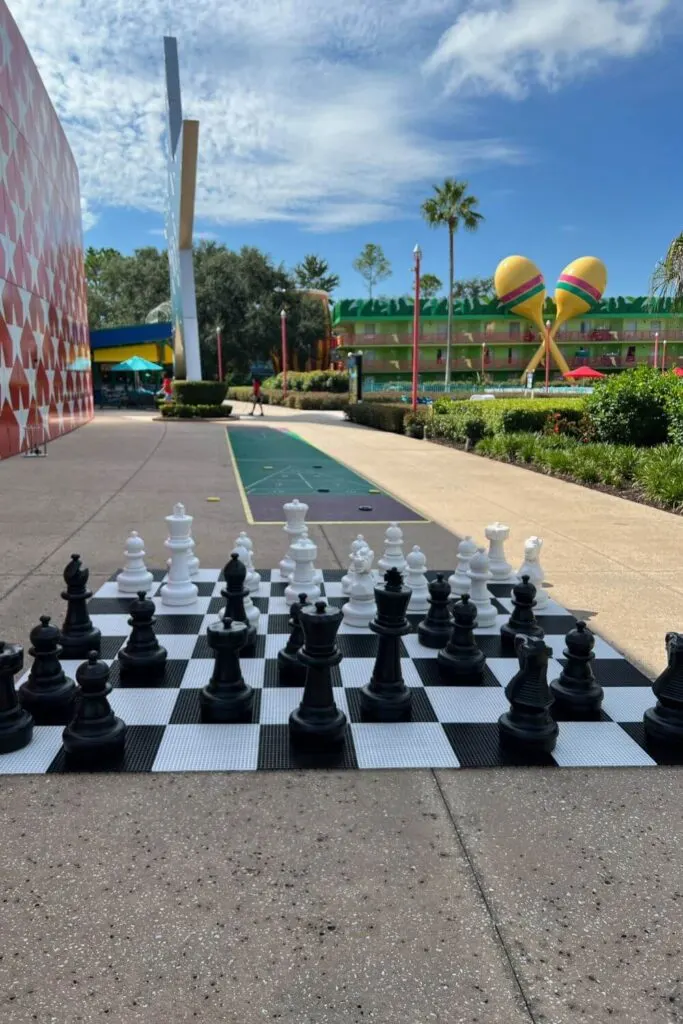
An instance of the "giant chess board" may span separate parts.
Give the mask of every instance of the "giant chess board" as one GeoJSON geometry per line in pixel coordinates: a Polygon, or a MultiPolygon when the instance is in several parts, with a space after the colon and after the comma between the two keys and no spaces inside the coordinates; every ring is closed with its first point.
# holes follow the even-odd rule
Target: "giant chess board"
{"type": "MultiPolygon", "coordinates": [[[[395,724],[380,724],[362,721],[359,689],[369,682],[378,638],[369,630],[341,625],[338,640],[344,659],[333,671],[335,700],[349,720],[343,749],[327,758],[301,756],[289,746],[288,717],[301,700],[302,689],[279,686],[276,656],[288,638],[288,612],[278,572],[262,572],[260,596],[252,595],[261,614],[255,651],[241,660],[244,680],[257,690],[251,722],[240,724],[202,724],[198,692],[210,679],[213,663],[206,636],[206,625],[217,620],[223,605],[221,570],[201,569],[194,579],[200,594],[195,604],[181,609],[164,606],[156,595],[165,575],[156,571],[152,591],[157,611],[156,634],[169,653],[164,682],[152,688],[121,687],[116,656],[130,632],[127,609],[131,599],[119,596],[114,575],[88,603],[93,622],[102,632],[101,658],[111,666],[111,707],[128,724],[123,772],[182,772],[278,770],[301,768],[364,769],[399,768],[477,768],[537,764],[562,767],[654,766],[665,762],[647,748],[642,722],[643,712],[655,703],[650,681],[603,640],[596,636],[594,671],[605,692],[602,715],[595,721],[559,721],[559,739],[553,754],[532,761],[516,759],[499,747],[497,719],[509,706],[503,689],[519,666],[515,657],[502,654],[499,631],[512,609],[510,584],[490,584],[499,616],[495,626],[474,631],[488,662],[483,686],[452,687],[440,685],[435,652],[420,645],[416,632],[402,638],[402,666],[405,683],[413,689],[412,720],[395,724]]],[[[22,750],[0,756],[0,774],[50,773],[66,771],[61,726],[36,726],[32,742],[22,750]]],[[[537,618],[553,653],[547,679],[560,675],[565,634],[576,624],[573,615],[552,601],[537,618]]],[[[346,599],[341,596],[341,571],[324,571],[323,595],[330,604],[341,606],[346,599]]],[[[78,662],[64,661],[66,673],[74,677],[78,662]]],[[[414,629],[421,617],[410,618],[414,629]]],[[[55,619],[63,609],[54,608],[55,619]]]]}

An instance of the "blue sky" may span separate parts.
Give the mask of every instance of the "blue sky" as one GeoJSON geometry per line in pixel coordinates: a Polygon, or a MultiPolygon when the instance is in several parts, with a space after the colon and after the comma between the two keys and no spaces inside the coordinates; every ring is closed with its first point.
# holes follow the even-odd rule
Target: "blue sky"
{"type": "Polygon", "coordinates": [[[536,260],[551,287],[562,268],[579,255],[597,255],[608,265],[610,294],[643,294],[654,264],[683,225],[683,142],[677,124],[683,81],[679,52],[683,19],[678,0],[253,0],[197,0],[182,7],[167,0],[113,0],[89,18],[79,0],[9,0],[67,130],[81,170],[87,245],[111,245],[127,252],[140,245],[162,244],[164,188],[162,34],[169,31],[179,38],[185,115],[201,120],[197,232],[235,247],[254,244],[291,266],[309,252],[319,253],[342,278],[338,296],[362,295],[362,283],[350,265],[366,241],[382,244],[394,271],[380,291],[397,295],[410,290],[412,247],[421,243],[425,270],[447,277],[446,233],[430,231],[419,217],[420,202],[447,173],[468,180],[487,220],[478,233],[458,238],[455,274],[466,277],[491,275],[499,259],[516,251],[536,260]]]}

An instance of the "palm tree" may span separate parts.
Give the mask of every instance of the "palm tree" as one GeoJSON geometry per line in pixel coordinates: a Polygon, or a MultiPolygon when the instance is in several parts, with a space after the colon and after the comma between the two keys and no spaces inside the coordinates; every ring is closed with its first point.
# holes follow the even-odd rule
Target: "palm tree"
{"type": "Polygon", "coordinates": [[[467,194],[468,182],[460,182],[453,178],[446,178],[441,186],[434,185],[434,195],[424,201],[421,208],[422,214],[429,226],[435,228],[444,226],[448,227],[449,243],[449,274],[447,338],[445,370],[445,384],[449,386],[451,375],[451,353],[453,326],[454,247],[454,237],[458,228],[462,225],[466,231],[472,232],[476,230],[484,219],[483,215],[476,210],[479,201],[476,197],[467,194]]]}
{"type": "Polygon", "coordinates": [[[650,286],[650,297],[654,300],[667,298],[672,300],[674,311],[683,311],[683,233],[680,233],[671,243],[664,258],[658,262],[652,275],[650,286]]]}

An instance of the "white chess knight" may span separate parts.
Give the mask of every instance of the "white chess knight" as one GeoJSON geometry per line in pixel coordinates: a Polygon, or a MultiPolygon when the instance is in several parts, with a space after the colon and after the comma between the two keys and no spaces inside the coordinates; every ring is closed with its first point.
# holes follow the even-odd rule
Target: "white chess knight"
{"type": "Polygon", "coordinates": [[[124,568],[117,576],[116,580],[119,593],[133,595],[142,590],[148,591],[153,582],[153,575],[146,567],[144,559],[145,553],[143,540],[136,531],[132,531],[126,542],[125,556],[126,560],[124,568]]]}
{"type": "Polygon", "coordinates": [[[165,518],[168,525],[169,535],[165,542],[165,546],[170,552],[168,580],[161,588],[160,593],[162,603],[171,606],[182,606],[194,603],[198,596],[198,588],[191,581],[189,569],[189,560],[191,556],[191,530],[193,517],[186,514],[184,505],[180,502],[174,506],[173,513],[165,518]]]}
{"type": "Polygon", "coordinates": [[[471,558],[469,570],[470,582],[470,598],[477,608],[477,618],[476,625],[481,628],[489,627],[495,625],[497,612],[495,607],[492,603],[487,584],[491,577],[486,549],[481,546],[471,558]]]}
{"type": "Polygon", "coordinates": [[[536,589],[536,600],[535,611],[537,612],[545,608],[549,602],[548,591],[543,588],[544,574],[540,561],[540,555],[543,541],[540,537],[532,536],[524,544],[524,560],[517,574],[520,580],[523,576],[528,576],[536,589]]]}
{"type": "Polygon", "coordinates": [[[298,600],[301,594],[305,594],[309,603],[313,603],[321,597],[321,591],[315,580],[315,570],[314,563],[317,552],[317,547],[310,539],[306,532],[305,536],[300,537],[290,548],[295,565],[289,585],[285,589],[285,599],[288,605],[298,600]]]}
{"type": "Polygon", "coordinates": [[[374,590],[374,582],[370,566],[375,555],[368,549],[362,549],[352,558],[351,581],[349,592],[349,600],[343,605],[342,612],[345,625],[359,628],[366,628],[376,615],[376,608],[374,590]]]}
{"type": "Polygon", "coordinates": [[[419,546],[414,546],[406,557],[407,569],[404,578],[405,585],[410,588],[412,592],[407,611],[415,614],[427,612],[429,607],[429,592],[426,574],[427,566],[426,557],[419,546]]]}
{"type": "Polygon", "coordinates": [[[403,532],[397,523],[393,522],[387,529],[385,535],[385,549],[382,556],[377,563],[379,569],[385,572],[394,567],[403,573],[406,567],[406,560],[403,551],[403,532]]]}
{"type": "Polygon", "coordinates": [[[301,536],[306,528],[305,519],[309,506],[294,498],[292,501],[284,504],[283,509],[286,520],[282,530],[289,536],[289,549],[279,564],[280,579],[284,582],[289,580],[294,570],[295,565],[291,550],[292,546],[301,536]]]}
{"type": "Polygon", "coordinates": [[[348,595],[350,585],[352,581],[353,563],[353,559],[356,554],[364,549],[370,550],[363,535],[359,534],[352,543],[349,555],[349,564],[346,575],[343,576],[341,582],[342,595],[348,595]]]}
{"type": "Polygon", "coordinates": [[[507,582],[515,580],[511,565],[506,560],[504,546],[510,535],[510,527],[499,522],[495,522],[485,528],[485,535],[489,542],[488,560],[493,582],[507,582]]]}
{"type": "Polygon", "coordinates": [[[455,571],[448,579],[451,590],[452,597],[460,597],[465,593],[469,594],[470,590],[471,580],[469,574],[470,561],[477,552],[478,548],[472,537],[468,535],[459,543],[457,553],[457,563],[455,571]]]}
{"type": "Polygon", "coordinates": [[[254,570],[253,556],[254,546],[252,541],[245,531],[241,531],[235,543],[234,550],[238,551],[240,559],[245,565],[247,569],[247,576],[244,584],[250,593],[258,594],[260,589],[261,577],[259,573],[254,570]]]}

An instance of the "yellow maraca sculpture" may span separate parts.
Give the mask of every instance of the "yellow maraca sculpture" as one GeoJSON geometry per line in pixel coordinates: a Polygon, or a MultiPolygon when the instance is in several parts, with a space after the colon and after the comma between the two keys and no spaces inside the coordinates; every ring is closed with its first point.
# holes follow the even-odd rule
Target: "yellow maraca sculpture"
{"type": "Polygon", "coordinates": [[[595,307],[601,300],[607,284],[607,271],[603,262],[595,257],[582,257],[570,263],[561,274],[556,285],[555,296],[557,311],[552,333],[555,334],[561,325],[576,316],[582,315],[595,307]]]}
{"type": "Polygon", "coordinates": [[[526,318],[543,330],[543,310],[546,294],[544,279],[538,267],[526,257],[514,255],[504,259],[498,264],[494,276],[494,287],[500,306],[504,310],[526,318]]]}

